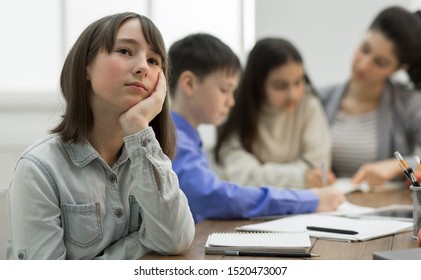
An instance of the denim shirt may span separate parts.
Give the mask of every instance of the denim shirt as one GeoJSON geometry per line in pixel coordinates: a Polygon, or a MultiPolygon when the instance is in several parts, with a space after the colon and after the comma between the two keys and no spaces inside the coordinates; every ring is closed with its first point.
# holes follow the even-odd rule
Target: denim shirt
{"type": "Polygon", "coordinates": [[[164,254],[177,254],[186,250],[190,245],[194,236],[194,222],[185,196],[179,187],[178,178],[172,169],[171,162],[163,153],[152,129],[148,128],[136,134],[124,138],[124,144],[121,155],[115,165],[111,168],[106,164],[95,149],[87,142],[83,144],[64,143],[59,135],[53,134],[28,148],[18,161],[8,195],[9,219],[11,230],[8,252],[8,259],[136,259],[152,250],[164,254]]]}
{"type": "Polygon", "coordinates": [[[314,212],[318,205],[319,199],[315,192],[308,190],[301,190],[279,189],[267,186],[258,187],[250,186],[240,186],[232,182],[220,180],[215,172],[211,169],[206,155],[202,149],[202,143],[198,131],[193,127],[179,114],[172,112],[172,116],[177,129],[177,151],[176,156],[173,160],[173,167],[178,176],[180,183],[182,189],[186,195],[196,223],[206,219],[235,219],[262,216],[305,213],[314,212]]]}

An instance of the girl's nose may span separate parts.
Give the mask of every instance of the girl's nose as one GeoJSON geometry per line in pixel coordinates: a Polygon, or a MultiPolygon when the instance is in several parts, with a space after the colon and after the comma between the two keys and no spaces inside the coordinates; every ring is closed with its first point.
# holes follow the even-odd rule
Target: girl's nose
{"type": "Polygon", "coordinates": [[[370,65],[370,58],[368,57],[362,57],[359,62],[358,65],[357,64],[359,70],[366,70],[370,65]]]}
{"type": "Polygon", "coordinates": [[[147,62],[145,58],[140,58],[140,59],[136,61],[136,65],[134,69],[134,74],[136,75],[147,76],[148,70],[148,66],[147,62]]]}
{"type": "Polygon", "coordinates": [[[286,100],[289,101],[292,99],[293,95],[292,91],[293,91],[291,87],[292,86],[288,86],[288,88],[286,90],[286,100]]]}
{"type": "Polygon", "coordinates": [[[234,94],[230,94],[228,99],[227,102],[227,103],[229,107],[233,107],[235,105],[235,101],[234,94]]]}

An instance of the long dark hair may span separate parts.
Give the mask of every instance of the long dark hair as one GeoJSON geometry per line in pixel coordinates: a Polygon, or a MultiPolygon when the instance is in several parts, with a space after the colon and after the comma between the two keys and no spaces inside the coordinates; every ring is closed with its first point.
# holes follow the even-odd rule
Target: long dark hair
{"type": "MultiPolygon", "coordinates": [[[[86,71],[87,67],[102,49],[111,54],[118,30],[125,21],[135,18],[139,19],[146,40],[156,53],[160,55],[162,60],[162,68],[166,78],[168,73],[168,60],[164,42],[161,33],[152,21],[146,17],[135,13],[128,12],[111,15],[104,17],[90,24],[81,34],[66,57],[62,71],[60,81],[61,91],[66,101],[66,110],[61,121],[58,126],[51,130],[52,133],[59,133],[65,142],[70,141],[77,143],[86,141],[89,133],[93,126],[94,118],[89,97],[92,89],[90,83],[86,78],[87,74],[86,71]]],[[[149,123],[152,127],[164,153],[171,158],[175,155],[175,128],[169,112],[168,93],[162,109],[162,111],[149,123]]]]}
{"type": "MultiPolygon", "coordinates": [[[[265,99],[264,83],[268,75],[271,70],[286,64],[292,61],[303,64],[303,60],[299,52],[289,41],[279,38],[265,38],[258,41],[250,52],[248,58],[244,72],[235,95],[236,104],[231,110],[225,123],[218,127],[217,132],[217,138],[214,152],[214,156],[217,163],[220,163],[220,154],[223,143],[236,133],[242,145],[246,151],[252,152],[252,145],[257,139],[257,124],[259,111],[265,99]]],[[[305,80],[308,86],[311,87],[311,83],[307,75],[305,75],[305,80]]]]}
{"type": "Polygon", "coordinates": [[[379,13],[372,23],[369,29],[375,31],[381,32],[386,37],[393,42],[400,65],[408,65],[407,73],[413,83],[415,88],[421,89],[421,12],[412,13],[401,7],[394,6],[385,9],[379,13]]]}

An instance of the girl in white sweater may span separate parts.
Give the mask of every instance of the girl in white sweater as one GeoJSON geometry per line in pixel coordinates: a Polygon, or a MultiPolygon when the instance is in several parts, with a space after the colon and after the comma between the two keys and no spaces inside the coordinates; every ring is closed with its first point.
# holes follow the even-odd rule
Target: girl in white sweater
{"type": "Polygon", "coordinates": [[[329,171],[323,177],[320,167],[323,163],[328,170],[331,146],[329,128],[321,103],[312,89],[311,84],[305,72],[302,58],[297,49],[288,41],[278,38],[267,38],[259,41],[250,52],[244,74],[235,97],[236,104],[231,111],[227,120],[218,130],[218,134],[215,152],[216,169],[221,177],[241,184],[268,185],[283,187],[320,187],[334,182],[335,176],[329,171]]]}

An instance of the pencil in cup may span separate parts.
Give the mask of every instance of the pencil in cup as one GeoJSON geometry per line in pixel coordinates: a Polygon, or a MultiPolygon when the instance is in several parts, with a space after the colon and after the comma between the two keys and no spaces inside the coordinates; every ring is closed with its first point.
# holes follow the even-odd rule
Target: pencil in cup
{"type": "MultiPolygon", "coordinates": [[[[417,179],[415,174],[412,168],[408,165],[404,159],[398,151],[395,151],[395,156],[397,159],[399,163],[399,165],[403,171],[405,175],[410,181],[413,186],[417,186],[419,187],[421,186],[417,179]]],[[[419,158],[418,159],[419,161],[419,158]]]]}

